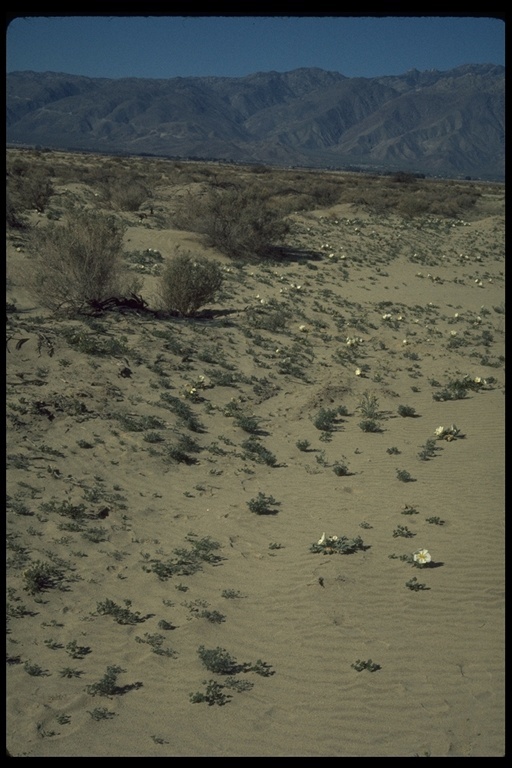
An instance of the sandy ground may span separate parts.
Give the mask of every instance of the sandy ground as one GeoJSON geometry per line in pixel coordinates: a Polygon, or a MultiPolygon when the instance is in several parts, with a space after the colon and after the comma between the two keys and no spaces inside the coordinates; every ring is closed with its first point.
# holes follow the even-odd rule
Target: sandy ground
{"type": "MultiPolygon", "coordinates": [[[[56,319],[33,300],[23,282],[34,265],[20,237],[8,238],[8,301],[16,305],[7,322],[7,588],[7,746],[13,756],[462,756],[504,756],[504,213],[499,202],[475,210],[467,221],[373,216],[350,205],[294,214],[290,245],[315,252],[318,258],[239,266],[200,244],[196,235],[133,219],[126,233],[126,251],[154,249],[167,259],[178,241],[224,264],[225,286],[210,318],[186,319],[108,313],[90,322],[56,319]],[[250,435],[236,423],[236,412],[259,419],[257,442],[276,458],[268,464],[243,447],[250,435]],[[323,535],[362,539],[364,546],[349,554],[310,551],[323,535]],[[207,670],[197,650],[225,650],[236,663],[230,675],[207,670]],[[70,327],[100,344],[122,341],[122,352],[100,355],[70,342],[70,327]],[[39,562],[52,568],[55,582],[31,593],[27,574],[39,562]],[[361,429],[364,393],[377,401],[377,433],[361,429]],[[255,514],[247,504],[261,493],[276,500],[275,514],[255,514]],[[344,407],[329,433],[313,424],[321,410],[344,407]],[[202,427],[196,432],[176,414],[176,399],[190,408],[202,427]],[[435,398],[457,380],[466,386],[461,399],[435,398]],[[213,680],[218,686],[211,702],[190,700],[213,680]],[[433,559],[425,568],[413,567],[412,554],[426,548],[433,559]],[[290,311],[283,328],[272,329],[270,320],[278,307],[290,311]],[[118,668],[109,696],[101,693],[108,667],[118,668]],[[167,448],[181,444],[190,463],[172,460],[167,448]],[[460,429],[453,440],[435,439],[437,427],[460,429]],[[412,416],[400,416],[400,405],[414,410],[412,416]],[[354,668],[370,659],[377,669],[354,668]],[[430,444],[426,460],[418,455],[430,444]]],[[[157,291],[158,270],[144,269],[142,294],[152,300],[157,291]]]]}

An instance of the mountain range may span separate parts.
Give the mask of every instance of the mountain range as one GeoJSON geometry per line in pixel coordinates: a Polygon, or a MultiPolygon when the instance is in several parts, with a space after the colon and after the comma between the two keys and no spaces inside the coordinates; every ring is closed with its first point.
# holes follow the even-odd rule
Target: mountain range
{"type": "Polygon", "coordinates": [[[505,67],[491,64],[467,64],[448,71],[409,71],[401,75],[351,79],[339,73],[315,68],[302,68],[287,72],[261,72],[238,78],[214,77],[194,77],[163,79],[128,78],[120,79],[96,78],[51,72],[18,71],[6,74],[6,137],[9,144],[41,145],[47,148],[123,154],[226,160],[243,163],[387,171],[401,170],[448,177],[461,176],[503,179],[505,160],[505,67]]]}

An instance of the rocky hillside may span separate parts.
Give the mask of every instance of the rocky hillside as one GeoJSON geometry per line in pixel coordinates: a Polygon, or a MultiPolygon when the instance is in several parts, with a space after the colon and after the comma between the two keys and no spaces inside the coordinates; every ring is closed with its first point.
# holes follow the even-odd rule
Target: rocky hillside
{"type": "Polygon", "coordinates": [[[218,159],[271,164],[385,170],[399,169],[438,175],[502,178],[504,174],[504,67],[492,65],[465,65],[446,72],[411,70],[402,75],[373,78],[348,78],[339,73],[311,68],[282,73],[270,72],[257,73],[241,78],[195,77],[154,80],[138,78],[117,79],[91,78],[60,73],[13,72],[7,75],[7,142],[66,149],[218,159]]]}

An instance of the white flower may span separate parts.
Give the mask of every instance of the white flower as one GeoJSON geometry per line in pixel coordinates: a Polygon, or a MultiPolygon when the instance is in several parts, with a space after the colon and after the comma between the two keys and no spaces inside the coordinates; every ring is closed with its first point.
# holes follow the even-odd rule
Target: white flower
{"type": "Polygon", "coordinates": [[[457,331],[453,330],[451,330],[450,333],[451,336],[454,337],[457,335],[457,331]]]}
{"type": "Polygon", "coordinates": [[[482,381],[481,377],[475,377],[474,379],[474,383],[479,384],[483,383],[482,382],[482,381]]]}
{"type": "Polygon", "coordinates": [[[334,536],[329,537],[329,540],[333,542],[336,542],[338,540],[338,536],[334,535],[334,536]]]}
{"type": "Polygon", "coordinates": [[[421,549],[414,553],[413,558],[414,562],[418,563],[421,566],[431,562],[432,559],[430,553],[425,549],[421,549]]]}
{"type": "Polygon", "coordinates": [[[356,368],[355,373],[356,376],[361,376],[362,372],[360,368],[356,368]]]}
{"type": "Polygon", "coordinates": [[[445,433],[445,429],[444,426],[438,426],[440,427],[436,428],[435,433],[436,436],[441,436],[445,433]]]}
{"type": "Polygon", "coordinates": [[[307,332],[308,330],[308,329],[307,325],[303,325],[305,324],[299,326],[299,331],[303,332],[307,332]]]}
{"type": "Polygon", "coordinates": [[[318,545],[322,545],[326,543],[326,535],[324,531],[323,533],[319,541],[318,540],[318,545]]]}

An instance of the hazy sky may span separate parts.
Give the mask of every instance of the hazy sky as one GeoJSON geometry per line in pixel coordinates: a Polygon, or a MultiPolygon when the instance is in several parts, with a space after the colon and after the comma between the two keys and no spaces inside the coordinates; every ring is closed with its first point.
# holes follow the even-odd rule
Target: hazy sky
{"type": "Polygon", "coordinates": [[[155,17],[131,16],[75,16],[59,17],[25,16],[12,20],[7,30],[7,71],[33,70],[38,72],[49,71],[96,77],[120,78],[125,77],[164,78],[195,76],[216,76],[239,77],[256,72],[273,70],[283,72],[302,67],[315,67],[338,72],[349,77],[370,77],[401,74],[412,68],[420,70],[437,69],[443,71],[468,63],[488,63],[504,65],[505,25],[501,19],[482,17],[359,17],[335,16],[331,17],[171,16],[155,17]]]}

